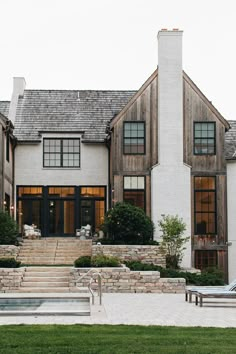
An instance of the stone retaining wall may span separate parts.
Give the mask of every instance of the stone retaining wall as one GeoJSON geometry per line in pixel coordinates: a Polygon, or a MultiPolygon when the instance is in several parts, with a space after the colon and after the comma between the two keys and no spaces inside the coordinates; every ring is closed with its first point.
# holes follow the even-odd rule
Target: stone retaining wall
{"type": "Polygon", "coordinates": [[[165,268],[166,266],[165,256],[162,255],[159,250],[159,246],[153,245],[92,245],[92,255],[104,254],[105,255],[117,257],[122,260],[125,261],[137,260],[146,263],[152,263],[161,266],[165,268]]]}
{"type": "MultiPolygon", "coordinates": [[[[181,278],[160,278],[160,273],[157,271],[130,271],[130,269],[126,267],[122,267],[120,268],[98,268],[94,269],[94,273],[98,270],[102,275],[102,288],[103,292],[110,293],[116,292],[121,293],[184,293],[186,284],[185,279],[181,278]]],[[[72,289],[74,286],[87,288],[91,277],[92,271],[89,275],[85,275],[91,268],[74,268],[73,272],[74,280],[69,284],[72,289]],[[80,279],[83,275],[84,277],[80,279]]],[[[97,289],[97,282],[94,281],[92,284],[92,289],[97,289]]]]}
{"type": "Polygon", "coordinates": [[[9,292],[13,292],[19,290],[20,285],[23,278],[24,272],[25,272],[25,268],[0,268],[0,293],[9,292]]]}
{"type": "Polygon", "coordinates": [[[0,258],[12,258],[16,259],[17,256],[19,252],[20,249],[21,248],[13,245],[0,245],[0,258]]]}

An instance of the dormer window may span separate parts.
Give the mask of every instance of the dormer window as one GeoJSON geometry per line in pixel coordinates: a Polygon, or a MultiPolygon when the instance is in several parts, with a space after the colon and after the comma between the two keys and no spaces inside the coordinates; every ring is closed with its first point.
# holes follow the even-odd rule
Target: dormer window
{"type": "Polygon", "coordinates": [[[215,136],[216,128],[215,122],[194,122],[194,154],[197,155],[215,155],[216,151],[216,140],[215,136]]]}
{"type": "Polygon", "coordinates": [[[49,138],[43,140],[43,166],[53,168],[80,168],[80,139],[62,139],[58,138],[54,139],[49,138]]]}
{"type": "Polygon", "coordinates": [[[124,122],[123,143],[123,150],[124,154],[145,154],[145,122],[124,122]]]}

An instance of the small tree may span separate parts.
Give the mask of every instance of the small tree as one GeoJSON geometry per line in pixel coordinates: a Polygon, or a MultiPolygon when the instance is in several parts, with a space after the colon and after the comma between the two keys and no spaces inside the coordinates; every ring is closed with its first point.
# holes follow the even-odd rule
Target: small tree
{"type": "Polygon", "coordinates": [[[16,223],[10,215],[6,212],[0,211],[0,244],[3,245],[15,245],[17,244],[18,228],[18,227],[16,223]]]}
{"type": "Polygon", "coordinates": [[[183,257],[183,251],[187,248],[183,246],[189,239],[189,237],[184,237],[183,234],[186,229],[186,225],[180,217],[176,216],[167,215],[167,216],[163,215],[161,220],[158,223],[159,227],[162,232],[162,240],[160,246],[160,251],[166,255],[166,267],[171,268],[178,269],[183,257]]]}
{"type": "Polygon", "coordinates": [[[144,244],[148,242],[153,239],[153,234],[154,226],[151,220],[145,213],[141,208],[132,205],[127,203],[116,203],[116,205],[107,212],[105,216],[104,223],[102,227],[104,232],[108,233],[115,243],[134,244],[144,244]]]}

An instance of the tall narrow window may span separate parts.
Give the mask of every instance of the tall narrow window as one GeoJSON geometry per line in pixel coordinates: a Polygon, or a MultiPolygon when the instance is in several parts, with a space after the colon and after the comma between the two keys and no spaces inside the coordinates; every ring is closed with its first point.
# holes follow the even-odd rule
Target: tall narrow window
{"type": "Polygon", "coordinates": [[[197,155],[205,155],[207,154],[211,155],[215,155],[216,151],[215,131],[216,127],[215,126],[215,122],[194,122],[194,154],[197,155]]]}
{"type": "Polygon", "coordinates": [[[43,167],[49,167],[76,168],[80,167],[80,139],[44,139],[43,156],[43,167]]]}
{"type": "Polygon", "coordinates": [[[10,157],[10,136],[8,131],[6,134],[6,159],[9,163],[10,157]]]}
{"type": "Polygon", "coordinates": [[[124,154],[145,154],[145,123],[143,122],[124,122],[124,131],[123,148],[124,154]]]}
{"type": "Polygon", "coordinates": [[[124,191],[123,198],[124,202],[126,202],[141,208],[145,210],[145,177],[143,176],[125,176],[124,179],[124,191]]]}
{"type": "Polygon", "coordinates": [[[194,180],[194,203],[195,225],[195,234],[203,235],[208,234],[216,234],[216,186],[215,177],[195,177],[194,180]]]}

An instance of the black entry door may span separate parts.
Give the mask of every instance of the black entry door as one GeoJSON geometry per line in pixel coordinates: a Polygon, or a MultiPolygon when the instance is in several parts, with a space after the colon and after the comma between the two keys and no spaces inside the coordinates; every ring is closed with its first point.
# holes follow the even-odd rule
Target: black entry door
{"type": "Polygon", "coordinates": [[[69,236],[74,235],[75,231],[75,227],[74,216],[75,214],[74,201],[70,200],[49,200],[49,235],[52,236],[64,236],[68,235],[69,236]]]}

